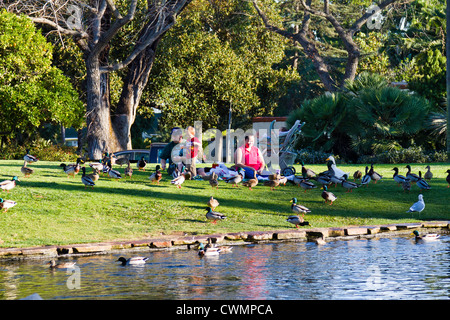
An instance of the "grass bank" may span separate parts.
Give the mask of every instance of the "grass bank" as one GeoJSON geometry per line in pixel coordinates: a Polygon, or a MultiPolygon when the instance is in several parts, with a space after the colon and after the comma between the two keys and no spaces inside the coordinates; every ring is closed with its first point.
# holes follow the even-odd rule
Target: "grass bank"
{"type": "MultiPolygon", "coordinates": [[[[289,200],[294,197],[313,211],[305,217],[313,227],[333,227],[353,225],[371,225],[393,223],[416,222],[422,220],[450,220],[450,191],[445,180],[450,164],[430,164],[435,177],[431,182],[432,189],[423,192],[426,207],[420,216],[405,213],[416,200],[420,190],[415,184],[407,194],[392,179],[393,165],[376,165],[375,170],[384,176],[382,182],[348,192],[340,186],[328,188],[339,198],[332,206],[323,203],[320,187],[304,193],[302,188],[288,184],[273,191],[261,184],[250,190],[242,186],[237,189],[221,181],[218,190],[212,189],[207,181],[186,181],[180,190],[170,184],[170,177],[164,173],[163,178],[159,185],[153,185],[149,179],[150,171],[140,172],[135,168],[132,179],[111,180],[105,176],[101,176],[94,189],[85,188],[81,181],[81,173],[74,178],[68,178],[59,166],[60,162],[40,162],[28,165],[36,171],[30,178],[24,178],[20,171],[23,161],[0,160],[0,182],[17,174],[21,182],[9,193],[1,192],[0,197],[18,202],[17,206],[4,213],[0,212],[0,247],[24,247],[42,245],[57,245],[125,239],[136,239],[180,231],[192,234],[208,234],[230,232],[268,230],[281,230],[295,227],[285,220],[291,213],[289,200]],[[206,203],[210,196],[217,198],[221,205],[216,210],[227,215],[227,219],[214,225],[208,222],[205,217],[206,203]]],[[[352,174],[356,170],[364,171],[363,165],[338,165],[352,174]]],[[[317,173],[326,170],[326,164],[320,165],[306,165],[317,173]]],[[[412,172],[425,171],[426,164],[412,164],[412,172]]],[[[398,164],[401,173],[406,174],[405,164],[398,164]]],[[[125,167],[116,166],[122,174],[125,167]]],[[[302,166],[297,166],[298,172],[302,166]]]]}

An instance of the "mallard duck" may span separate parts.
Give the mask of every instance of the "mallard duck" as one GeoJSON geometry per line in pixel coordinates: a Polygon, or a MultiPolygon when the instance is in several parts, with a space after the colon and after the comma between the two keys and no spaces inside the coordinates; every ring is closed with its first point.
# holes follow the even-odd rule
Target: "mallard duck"
{"type": "MultiPolygon", "coordinates": [[[[248,187],[250,191],[251,189],[257,185],[258,185],[258,181],[259,182],[257,178],[256,171],[254,171],[254,177],[251,179],[242,182],[242,185],[248,187]]],[[[277,180],[280,181],[280,179],[277,180]]]]}
{"type": "Polygon", "coordinates": [[[347,178],[350,174],[351,173],[346,173],[342,170],[338,168],[337,168],[336,164],[335,159],[333,156],[329,156],[326,160],[326,161],[330,161],[332,162],[331,167],[333,170],[335,175],[339,178],[344,176],[345,173],[347,176],[347,178]]]}
{"type": "Polygon", "coordinates": [[[429,165],[428,164],[425,168],[427,169],[426,173],[424,175],[424,179],[429,181],[430,180],[431,180],[433,176],[433,172],[432,174],[431,169],[429,165]]]}
{"type": "Polygon", "coordinates": [[[199,246],[198,255],[202,257],[203,256],[217,255],[221,252],[220,248],[213,246],[206,246],[202,243],[200,243],[199,246]]]}
{"type": "Polygon", "coordinates": [[[408,191],[409,192],[411,188],[411,184],[410,181],[406,181],[406,180],[402,182],[402,187],[404,191],[408,191]]]}
{"type": "Polygon", "coordinates": [[[172,180],[171,179],[171,184],[175,185],[178,187],[176,188],[181,188],[181,186],[184,182],[186,179],[185,175],[186,175],[185,173],[181,173],[178,177],[172,180]]]}
{"type": "Polygon", "coordinates": [[[124,171],[125,176],[131,177],[129,178],[131,179],[133,173],[133,169],[131,168],[131,164],[129,160],[128,159],[128,164],[124,171]]]}
{"type": "Polygon", "coordinates": [[[158,185],[162,177],[162,174],[160,170],[160,166],[158,164],[155,169],[155,171],[149,178],[154,184],[156,182],[158,185]]]}
{"type": "Polygon", "coordinates": [[[425,206],[424,200],[423,199],[423,195],[421,194],[419,194],[418,199],[418,201],[412,205],[408,211],[406,211],[406,213],[419,212],[419,214],[424,210],[425,206]]]}
{"type": "Polygon", "coordinates": [[[214,199],[213,196],[211,196],[207,203],[208,207],[209,207],[213,210],[215,210],[216,207],[220,205],[219,204],[218,200],[214,199]]]}
{"type": "Polygon", "coordinates": [[[232,246],[218,246],[217,248],[219,249],[220,253],[227,253],[232,251],[232,246]]]}
{"type": "MultiPolygon", "coordinates": [[[[276,172],[272,174],[271,173],[268,177],[269,180],[279,180],[281,178],[280,171],[281,170],[276,170],[276,172]]],[[[256,179],[256,171],[254,171],[254,176],[256,179]]]]}
{"type": "Polygon", "coordinates": [[[97,169],[100,173],[103,170],[104,166],[101,160],[97,161],[99,162],[91,163],[89,163],[89,166],[93,169],[97,169]]]}
{"type": "Polygon", "coordinates": [[[30,168],[27,167],[27,162],[28,161],[24,160],[24,164],[21,168],[21,172],[24,174],[25,178],[30,177],[30,175],[34,173],[34,170],[30,168]]]}
{"type": "Polygon", "coordinates": [[[371,180],[371,176],[368,172],[368,166],[366,166],[365,169],[365,174],[363,178],[362,177],[361,185],[369,186],[367,185],[369,184],[371,180]]]}
{"type": "MultiPolygon", "coordinates": [[[[332,183],[331,181],[331,177],[327,175],[320,175],[313,178],[313,179],[317,181],[319,184],[324,185],[328,185],[332,183]]],[[[334,176],[336,179],[338,178],[334,175],[334,176]]]]}
{"type": "Polygon", "coordinates": [[[113,169],[109,167],[108,168],[107,172],[109,177],[117,180],[117,181],[122,178],[122,177],[119,171],[113,169]]]}
{"type": "Polygon", "coordinates": [[[264,186],[267,186],[271,188],[271,192],[272,191],[277,187],[279,186],[280,182],[280,180],[278,179],[276,180],[267,180],[263,182],[264,186]]]}
{"type": "Polygon", "coordinates": [[[7,210],[17,205],[17,202],[10,200],[5,200],[1,198],[0,199],[0,209],[4,209],[4,213],[5,212],[9,211],[7,210]]]}
{"type": "Polygon", "coordinates": [[[38,158],[30,154],[30,149],[26,149],[26,155],[22,158],[29,163],[37,162],[38,160],[38,158]]]}
{"type": "Polygon", "coordinates": [[[236,176],[234,176],[230,178],[224,179],[226,182],[227,183],[232,183],[233,188],[234,187],[238,187],[238,184],[243,180],[244,176],[244,171],[245,170],[241,169],[236,176]]]}
{"type": "Polygon", "coordinates": [[[5,180],[1,182],[0,183],[0,188],[4,191],[6,190],[9,194],[9,191],[13,189],[16,185],[16,182],[19,181],[20,181],[17,176],[15,176],[10,180],[5,180]]]}
{"type": "Polygon", "coordinates": [[[146,261],[150,258],[146,257],[142,257],[138,256],[140,257],[135,257],[129,258],[127,259],[123,257],[119,257],[117,261],[117,262],[121,262],[122,267],[123,266],[130,265],[142,265],[146,263],[146,261]]]}
{"type": "Polygon", "coordinates": [[[82,183],[86,186],[89,186],[93,188],[95,185],[94,181],[93,180],[90,176],[86,175],[85,171],[85,167],[84,166],[80,169],[82,169],[82,175],[81,179],[82,183]]]}
{"type": "Polygon", "coordinates": [[[362,172],[360,170],[356,170],[358,171],[355,171],[353,175],[354,179],[354,181],[355,183],[357,179],[358,180],[362,178],[362,172]]]}
{"type": "Polygon", "coordinates": [[[75,164],[67,165],[63,163],[60,164],[60,167],[63,167],[64,172],[69,176],[67,177],[74,176],[79,173],[81,167],[80,164],[84,162],[83,161],[81,158],[77,158],[76,162],[75,164]]]}
{"type": "Polygon", "coordinates": [[[411,167],[410,165],[406,165],[405,169],[406,167],[408,170],[406,174],[406,178],[410,180],[411,183],[414,183],[418,181],[419,180],[419,176],[416,174],[411,172],[411,167]]]}
{"type": "Polygon", "coordinates": [[[98,181],[99,177],[99,170],[95,168],[93,168],[93,173],[85,175],[92,179],[93,183],[94,182],[98,181]]]}
{"type": "Polygon", "coordinates": [[[371,166],[371,167],[369,171],[369,175],[370,175],[372,180],[376,183],[384,177],[378,173],[374,171],[374,167],[372,163],[371,166]]]}
{"type": "Polygon", "coordinates": [[[422,178],[422,174],[420,170],[419,172],[419,178],[416,184],[420,189],[425,190],[430,190],[431,188],[427,181],[426,181],[422,178]]]}
{"type": "Polygon", "coordinates": [[[447,188],[449,188],[450,186],[450,169],[445,172],[448,173],[447,178],[446,176],[446,181],[448,184],[447,188]]]}
{"type": "Polygon", "coordinates": [[[115,160],[115,164],[120,165],[122,168],[122,165],[128,164],[129,162],[129,161],[128,157],[124,157],[116,159],[115,160]]]}
{"type": "Polygon", "coordinates": [[[310,225],[309,222],[304,220],[304,218],[297,215],[292,215],[287,218],[286,221],[295,225],[297,229],[300,226],[306,226],[310,225]]]}
{"type": "Polygon", "coordinates": [[[291,208],[292,212],[293,212],[298,215],[298,214],[302,214],[303,217],[305,213],[310,213],[311,211],[310,209],[297,203],[297,198],[293,197],[290,201],[292,204],[291,203],[291,208]]]}
{"type": "Polygon", "coordinates": [[[307,180],[302,180],[299,185],[301,187],[304,189],[304,193],[305,192],[310,189],[317,188],[317,186],[313,183],[307,180]]]}
{"type": "Polygon", "coordinates": [[[292,180],[293,183],[299,187],[300,187],[300,183],[305,180],[309,180],[307,178],[298,176],[294,176],[292,180]]]}
{"type": "Polygon", "coordinates": [[[209,221],[210,219],[212,223],[215,224],[217,223],[217,220],[222,220],[226,219],[226,216],[223,214],[215,211],[214,212],[212,208],[208,207],[207,209],[206,207],[206,217],[209,221]]]}
{"type": "Polygon", "coordinates": [[[415,236],[415,240],[419,240],[430,241],[436,240],[440,238],[440,235],[438,234],[426,234],[421,236],[417,230],[410,234],[415,236]]]}
{"type": "Polygon", "coordinates": [[[345,174],[343,176],[344,179],[341,184],[343,184],[341,185],[348,190],[345,192],[352,192],[352,190],[358,188],[362,186],[355,183],[356,182],[347,181],[348,176],[349,175],[345,174]]]}
{"type": "Polygon", "coordinates": [[[50,269],[70,269],[75,267],[76,262],[64,262],[56,263],[56,261],[54,260],[52,260],[47,263],[50,267],[50,269]]]}
{"type": "Polygon", "coordinates": [[[312,170],[308,168],[307,169],[304,165],[304,163],[303,161],[301,162],[302,166],[302,176],[306,178],[312,178],[316,177],[316,173],[312,170]]]}
{"type": "Polygon", "coordinates": [[[214,188],[218,189],[219,184],[218,179],[218,177],[216,173],[214,172],[212,172],[210,176],[209,183],[210,184],[212,188],[214,188]]]}
{"type": "Polygon", "coordinates": [[[398,183],[398,185],[402,184],[403,181],[409,181],[409,179],[402,175],[399,175],[398,172],[399,171],[397,167],[395,167],[392,169],[394,172],[394,173],[393,177],[394,181],[398,183]]]}
{"type": "Polygon", "coordinates": [[[333,193],[327,190],[327,186],[325,184],[323,187],[323,191],[321,195],[325,202],[326,204],[329,200],[330,201],[330,205],[334,204],[333,203],[337,198],[333,193]]]}
{"type": "Polygon", "coordinates": [[[137,163],[137,167],[139,171],[141,171],[139,170],[145,171],[145,168],[147,164],[146,159],[145,161],[144,157],[142,157],[141,160],[140,159],[137,163]]]}

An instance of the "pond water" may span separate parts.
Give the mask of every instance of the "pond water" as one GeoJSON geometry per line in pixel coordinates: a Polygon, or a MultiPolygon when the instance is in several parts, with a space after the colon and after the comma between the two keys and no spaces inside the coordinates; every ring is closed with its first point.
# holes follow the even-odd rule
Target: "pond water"
{"type": "Polygon", "coordinates": [[[49,271],[46,260],[8,261],[0,262],[0,299],[20,299],[37,292],[43,299],[57,300],[70,299],[141,299],[189,300],[198,299],[244,300],[257,299],[281,300],[302,299],[340,300],[353,299],[447,299],[450,295],[450,236],[445,234],[436,242],[417,242],[411,237],[359,239],[331,241],[319,246],[311,242],[288,242],[234,246],[232,252],[200,258],[194,250],[127,253],[70,258],[76,261],[78,268],[70,271],[64,270],[49,271]],[[144,255],[150,258],[143,266],[122,266],[116,261],[118,256],[131,256],[144,255]]]}

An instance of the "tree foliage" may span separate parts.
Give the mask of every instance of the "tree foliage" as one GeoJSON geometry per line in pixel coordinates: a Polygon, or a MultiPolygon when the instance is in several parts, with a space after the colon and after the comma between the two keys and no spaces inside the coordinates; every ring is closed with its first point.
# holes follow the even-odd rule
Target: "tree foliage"
{"type": "Polygon", "coordinates": [[[8,133],[21,132],[32,132],[44,122],[48,122],[78,127],[82,124],[84,111],[83,106],[79,99],[68,78],[64,76],[60,70],[52,66],[52,46],[35,28],[33,23],[26,16],[17,16],[2,10],[0,14],[0,98],[2,118],[0,125],[0,131],[8,133]]]}

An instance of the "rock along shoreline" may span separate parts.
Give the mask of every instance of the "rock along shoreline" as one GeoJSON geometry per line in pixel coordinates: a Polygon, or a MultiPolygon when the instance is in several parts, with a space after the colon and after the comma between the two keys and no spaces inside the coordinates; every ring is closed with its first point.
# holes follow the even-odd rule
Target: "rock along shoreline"
{"type": "Polygon", "coordinates": [[[313,241],[319,238],[327,240],[341,240],[359,238],[369,238],[385,236],[392,236],[409,234],[415,229],[421,229],[426,234],[430,228],[435,232],[445,233],[450,232],[450,221],[424,221],[416,223],[398,223],[382,225],[364,226],[355,226],[300,229],[288,229],[276,231],[256,231],[216,234],[204,235],[188,235],[180,233],[145,239],[76,244],[70,245],[56,245],[20,248],[0,248],[0,260],[16,260],[36,258],[54,258],[74,256],[82,256],[98,254],[108,254],[128,250],[147,250],[151,251],[170,250],[187,250],[201,242],[206,243],[209,237],[213,243],[233,244],[237,245],[241,244],[286,241],[313,241]]]}

